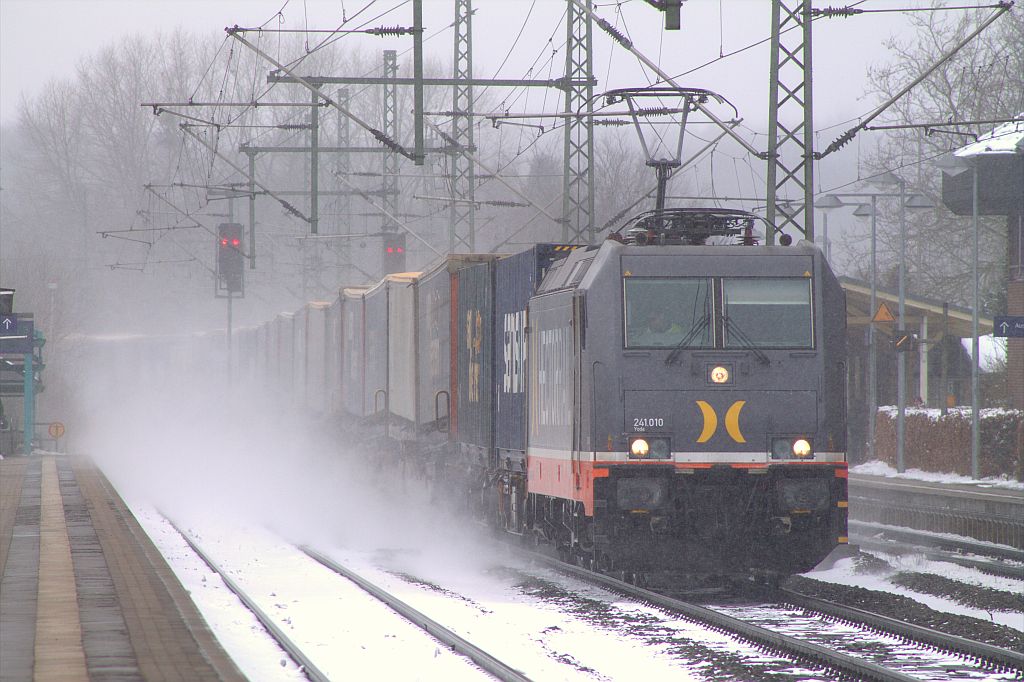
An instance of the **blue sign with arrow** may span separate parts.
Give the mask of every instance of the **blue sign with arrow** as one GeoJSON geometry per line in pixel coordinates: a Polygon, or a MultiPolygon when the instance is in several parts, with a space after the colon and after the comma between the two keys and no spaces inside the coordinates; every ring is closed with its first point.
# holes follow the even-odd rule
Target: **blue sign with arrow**
{"type": "Polygon", "coordinates": [[[993,325],[995,337],[1017,337],[1024,338],[1024,316],[995,316],[993,325]]]}
{"type": "Polygon", "coordinates": [[[34,323],[32,319],[21,318],[16,314],[5,314],[0,316],[0,354],[29,354],[33,353],[34,331],[34,323]]]}

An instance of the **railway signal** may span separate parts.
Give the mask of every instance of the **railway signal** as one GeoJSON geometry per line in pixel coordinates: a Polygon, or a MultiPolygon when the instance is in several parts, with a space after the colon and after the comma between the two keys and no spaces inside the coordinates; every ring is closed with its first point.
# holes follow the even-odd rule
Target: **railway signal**
{"type": "Polygon", "coordinates": [[[220,223],[218,227],[217,241],[216,245],[217,253],[217,269],[218,289],[222,289],[230,294],[242,292],[244,282],[243,227],[240,223],[220,223]]]}
{"type": "Polygon", "coordinates": [[[402,272],[406,272],[406,236],[404,232],[396,232],[392,233],[385,233],[382,238],[382,270],[383,274],[388,274],[402,272]]]}

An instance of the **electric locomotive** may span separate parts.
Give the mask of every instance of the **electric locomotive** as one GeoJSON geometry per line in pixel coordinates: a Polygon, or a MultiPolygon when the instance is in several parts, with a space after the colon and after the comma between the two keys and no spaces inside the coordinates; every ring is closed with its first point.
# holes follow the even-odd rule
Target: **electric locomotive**
{"type": "Polygon", "coordinates": [[[494,509],[506,530],[554,543],[564,556],[610,571],[641,572],[671,571],[692,576],[781,575],[809,570],[846,539],[845,296],[821,252],[807,241],[790,246],[757,245],[753,230],[755,215],[740,211],[712,209],[671,209],[641,216],[596,249],[577,249],[549,266],[522,316],[508,315],[496,321],[496,334],[507,340],[525,330],[525,358],[504,352],[504,382],[495,382],[498,408],[514,386],[525,389],[525,449],[496,449],[490,480],[495,481],[494,509]]]}

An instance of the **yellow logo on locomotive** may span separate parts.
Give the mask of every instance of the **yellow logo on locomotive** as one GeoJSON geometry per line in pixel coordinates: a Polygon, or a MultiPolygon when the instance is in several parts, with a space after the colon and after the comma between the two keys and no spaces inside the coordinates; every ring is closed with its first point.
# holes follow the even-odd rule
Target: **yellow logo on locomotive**
{"type": "MultiPolygon", "coordinates": [[[[713,407],[705,401],[699,399],[696,403],[701,412],[703,419],[703,429],[697,440],[698,443],[704,443],[711,439],[717,430],[718,424],[718,417],[713,407]]],[[[746,401],[740,400],[733,403],[726,412],[725,422],[727,434],[737,443],[746,443],[745,439],[739,427],[739,416],[746,401]]]]}

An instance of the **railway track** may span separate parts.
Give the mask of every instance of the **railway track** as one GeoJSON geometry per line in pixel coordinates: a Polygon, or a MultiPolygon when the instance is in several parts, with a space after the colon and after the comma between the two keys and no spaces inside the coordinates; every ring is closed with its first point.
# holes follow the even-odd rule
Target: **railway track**
{"type": "Polygon", "coordinates": [[[940,537],[908,529],[896,528],[850,521],[850,542],[863,550],[897,555],[918,554],[932,561],[951,563],[995,576],[1020,580],[1024,579],[1024,552],[1010,548],[986,545],[964,539],[940,537]]]}
{"type": "Polygon", "coordinates": [[[511,666],[506,664],[406,603],[348,568],[310,547],[301,545],[300,550],[325,567],[346,578],[408,620],[456,652],[469,658],[481,668],[497,678],[506,682],[528,682],[529,678],[511,666]]]}
{"type": "Polygon", "coordinates": [[[599,585],[629,598],[680,614],[805,663],[824,669],[828,675],[861,680],[910,680],[963,679],[962,674],[978,679],[998,673],[1012,679],[1024,674],[1024,655],[913,626],[858,610],[805,597],[796,593],[785,593],[783,601],[799,608],[799,612],[781,603],[708,608],[655,592],[542,555],[532,556],[558,571],[589,583],[599,585]],[[846,625],[855,624],[861,635],[856,637],[848,630],[842,634],[830,625],[837,622],[846,625]],[[878,632],[892,633],[897,641],[887,644],[878,641],[878,632]],[[866,650],[887,665],[880,665],[854,653],[866,650]],[[783,634],[785,629],[801,632],[797,634],[783,634]],[[836,651],[845,646],[849,652],[836,651]]]}
{"type": "Polygon", "coordinates": [[[191,536],[176,525],[170,518],[162,515],[167,522],[182,538],[195,553],[225,584],[257,619],[272,639],[295,661],[307,678],[314,682],[329,682],[330,678],[323,673],[294,641],[290,639],[287,635],[261,607],[195,542],[191,536]]]}
{"type": "Polygon", "coordinates": [[[1003,672],[1017,671],[1024,675],[1024,654],[915,625],[881,615],[809,596],[792,590],[783,589],[779,591],[784,600],[794,605],[840,621],[857,623],[899,637],[905,637],[931,645],[941,651],[974,659],[988,669],[1003,672]]]}
{"type": "MultiPolygon", "coordinates": [[[[350,569],[309,547],[299,545],[298,550],[325,567],[350,581],[455,652],[467,657],[482,669],[503,682],[529,682],[529,678],[422,613],[350,569]]],[[[257,619],[269,635],[296,663],[307,678],[314,682],[329,682],[330,678],[314,664],[310,658],[238,584],[192,538],[165,515],[166,520],[210,570],[219,576],[224,583],[257,619]]]]}

